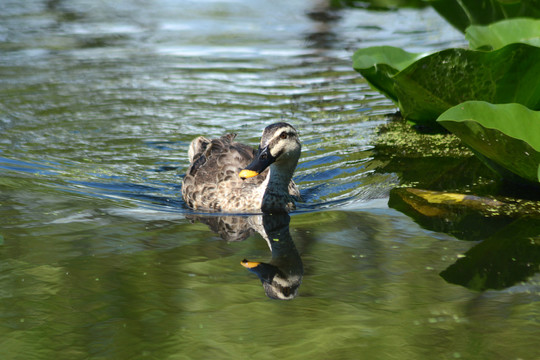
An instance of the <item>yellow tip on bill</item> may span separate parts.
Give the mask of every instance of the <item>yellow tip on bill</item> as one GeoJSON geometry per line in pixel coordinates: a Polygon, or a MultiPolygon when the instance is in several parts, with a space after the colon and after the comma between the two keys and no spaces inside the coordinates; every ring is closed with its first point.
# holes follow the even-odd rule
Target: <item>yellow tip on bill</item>
{"type": "Polygon", "coordinates": [[[241,265],[249,269],[257,267],[257,266],[261,264],[259,262],[255,262],[246,260],[243,260],[241,263],[241,265]]]}
{"type": "Polygon", "coordinates": [[[243,179],[250,178],[258,175],[259,173],[255,171],[244,169],[245,170],[241,170],[239,174],[239,177],[243,179]]]}

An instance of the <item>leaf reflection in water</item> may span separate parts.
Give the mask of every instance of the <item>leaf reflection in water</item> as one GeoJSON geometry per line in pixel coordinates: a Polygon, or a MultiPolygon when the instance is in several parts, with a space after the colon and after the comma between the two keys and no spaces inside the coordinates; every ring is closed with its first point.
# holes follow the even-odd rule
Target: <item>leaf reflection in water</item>
{"type": "Polygon", "coordinates": [[[425,229],[448,233],[461,240],[482,241],[457,258],[456,262],[440,273],[441,277],[450,283],[460,285],[476,291],[484,291],[490,289],[502,290],[513,286],[537,273],[540,267],[540,219],[538,215],[538,203],[533,201],[517,201],[502,197],[498,199],[467,194],[448,193],[411,188],[397,188],[391,191],[389,205],[411,217],[425,229]]]}

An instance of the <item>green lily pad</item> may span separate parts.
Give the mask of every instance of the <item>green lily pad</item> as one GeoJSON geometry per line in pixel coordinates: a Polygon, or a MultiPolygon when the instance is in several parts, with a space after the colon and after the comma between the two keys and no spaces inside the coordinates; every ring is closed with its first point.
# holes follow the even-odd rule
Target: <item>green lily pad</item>
{"type": "Polygon", "coordinates": [[[469,42],[471,48],[476,49],[484,48],[487,49],[498,49],[512,43],[526,43],[535,46],[540,46],[540,20],[523,18],[513,19],[504,20],[485,26],[470,26],[466,31],[466,37],[469,42]]]}
{"type": "Polygon", "coordinates": [[[479,100],[495,103],[520,103],[532,109],[540,109],[540,48],[525,44],[509,44],[498,50],[488,52],[463,49],[449,49],[428,55],[408,53],[400,49],[389,47],[372,47],[358,50],[353,57],[353,68],[364,76],[371,85],[397,103],[403,116],[407,119],[420,124],[433,124],[438,116],[451,107],[469,100],[479,100]]]}
{"type": "Polygon", "coordinates": [[[377,46],[357,50],[353,55],[353,65],[354,69],[363,75],[370,85],[392,100],[397,103],[398,99],[394,86],[393,76],[406,68],[422,57],[429,54],[410,53],[402,49],[390,46],[377,46]]]}
{"type": "Polygon", "coordinates": [[[540,112],[533,111],[519,104],[506,104],[494,105],[480,101],[469,101],[449,109],[438,118],[437,122],[458,136],[464,142],[472,148],[475,153],[493,169],[498,172],[504,177],[511,180],[540,186],[540,112]]]}

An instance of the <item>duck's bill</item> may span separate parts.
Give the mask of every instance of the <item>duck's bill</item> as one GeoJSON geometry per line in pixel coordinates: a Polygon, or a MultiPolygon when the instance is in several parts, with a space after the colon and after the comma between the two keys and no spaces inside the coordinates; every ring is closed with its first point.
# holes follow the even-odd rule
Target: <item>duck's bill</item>
{"type": "Polygon", "coordinates": [[[240,264],[246,268],[250,269],[254,269],[255,268],[261,264],[260,262],[249,261],[245,259],[240,264]]]}
{"type": "Polygon", "coordinates": [[[239,176],[240,178],[245,179],[253,177],[258,175],[262,172],[275,161],[275,158],[269,153],[268,148],[259,149],[257,156],[254,159],[246,168],[240,171],[239,176]]]}
{"type": "MultiPolygon", "coordinates": [[[[256,274],[262,282],[271,283],[273,278],[276,274],[280,273],[279,269],[275,266],[271,264],[259,262],[251,261],[244,259],[241,263],[241,265],[248,269],[251,272],[256,274]]],[[[281,277],[285,277],[282,274],[281,277]]]]}
{"type": "Polygon", "coordinates": [[[259,172],[254,171],[252,170],[244,169],[240,171],[239,176],[240,178],[244,179],[253,177],[259,175],[259,172]]]}

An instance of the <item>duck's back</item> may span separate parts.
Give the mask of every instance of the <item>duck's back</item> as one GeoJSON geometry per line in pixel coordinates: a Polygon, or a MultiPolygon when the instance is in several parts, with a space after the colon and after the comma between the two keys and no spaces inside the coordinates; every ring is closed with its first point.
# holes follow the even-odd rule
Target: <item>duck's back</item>
{"type": "Polygon", "coordinates": [[[193,140],[190,146],[189,155],[191,164],[183,181],[182,194],[189,207],[197,209],[221,210],[228,207],[226,203],[237,202],[242,193],[256,187],[264,181],[265,176],[258,176],[251,179],[243,180],[238,176],[240,170],[249,164],[255,156],[255,150],[249,146],[235,142],[235,134],[228,134],[216,139],[209,140],[203,137],[193,140]]]}

